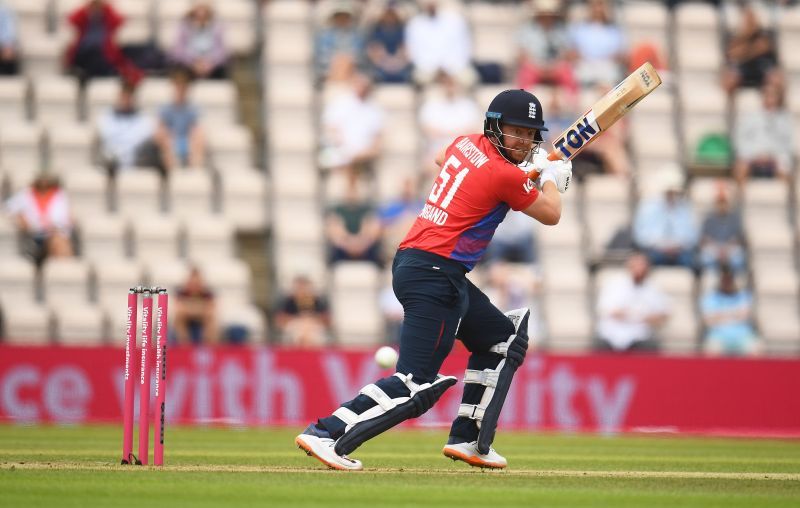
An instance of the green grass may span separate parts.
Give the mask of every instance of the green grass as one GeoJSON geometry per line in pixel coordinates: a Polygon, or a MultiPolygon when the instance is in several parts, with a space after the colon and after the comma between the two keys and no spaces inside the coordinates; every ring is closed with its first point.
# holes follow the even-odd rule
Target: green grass
{"type": "Polygon", "coordinates": [[[70,506],[141,507],[321,506],[325,508],[383,506],[538,507],[735,507],[800,506],[800,441],[623,436],[611,437],[501,432],[495,445],[510,460],[507,471],[481,471],[445,459],[440,453],[446,430],[395,430],[364,445],[353,455],[364,462],[366,470],[357,474],[331,471],[293,447],[293,438],[299,429],[168,428],[165,469],[118,466],[122,430],[116,426],[64,427],[0,425],[0,507],[70,506]]]}

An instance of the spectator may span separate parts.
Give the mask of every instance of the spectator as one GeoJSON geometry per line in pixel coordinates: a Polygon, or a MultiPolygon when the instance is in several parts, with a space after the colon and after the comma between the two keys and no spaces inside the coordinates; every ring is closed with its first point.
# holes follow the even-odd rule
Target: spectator
{"type": "Polygon", "coordinates": [[[216,17],[213,8],[207,0],[195,2],[180,24],[175,41],[170,52],[171,59],[179,65],[188,69],[193,77],[197,79],[225,79],[227,75],[228,52],[225,44],[223,27],[216,17]]]}
{"type": "Polygon", "coordinates": [[[404,83],[409,81],[411,68],[405,44],[405,20],[398,4],[393,0],[389,0],[383,9],[379,17],[367,36],[366,47],[366,53],[371,69],[376,81],[387,83],[404,83]]]}
{"type": "Polygon", "coordinates": [[[784,180],[790,180],[792,166],[794,130],[791,113],[785,108],[784,91],[776,84],[767,84],[762,89],[762,108],[757,111],[739,114],[735,127],[735,143],[736,159],[734,167],[734,176],[742,187],[749,176],[766,177],[777,177],[784,180]]]}
{"type": "Polygon", "coordinates": [[[98,127],[101,149],[104,160],[112,172],[128,169],[137,166],[161,167],[162,165],[153,141],[156,129],[156,125],[152,118],[140,111],[136,104],[135,97],[136,86],[124,81],[121,86],[116,104],[101,116],[98,127]]]}
{"type": "Polygon", "coordinates": [[[6,204],[6,210],[13,217],[24,240],[29,254],[37,263],[41,263],[46,257],[69,257],[73,255],[73,250],[71,238],[73,226],[69,202],[66,192],[61,188],[58,178],[53,175],[44,173],[37,176],[29,187],[21,190],[10,198],[6,204]]]}
{"type": "Polygon", "coordinates": [[[142,72],[125,57],[115,40],[117,32],[124,22],[123,16],[117,12],[111,4],[103,0],[91,0],[68,15],[68,20],[76,32],[76,37],[67,49],[66,60],[68,69],[84,82],[92,78],[119,75],[129,82],[135,83],[143,77],[142,72]]]}
{"type": "Polygon", "coordinates": [[[184,345],[188,344],[195,345],[216,345],[219,341],[216,303],[214,293],[206,284],[199,269],[193,266],[184,285],[177,290],[174,320],[175,338],[178,344],[184,345]]]}
{"type": "Polygon", "coordinates": [[[333,97],[322,112],[322,150],[320,154],[320,165],[324,168],[345,168],[354,178],[359,170],[367,169],[380,152],[384,122],[384,111],[371,100],[372,83],[366,75],[356,74],[352,80],[351,87],[333,97]]]}
{"type": "Polygon", "coordinates": [[[703,269],[717,269],[721,265],[725,265],[736,272],[744,271],[746,259],[744,245],[744,238],[741,211],[738,207],[734,208],[731,203],[730,192],[726,183],[722,181],[717,185],[714,207],[704,219],[701,231],[700,248],[700,259],[703,269]]]}
{"type": "Polygon", "coordinates": [[[471,64],[472,52],[472,40],[467,22],[460,13],[440,7],[441,0],[419,0],[420,12],[411,18],[406,27],[406,42],[413,69],[414,80],[421,85],[427,85],[433,82],[440,71],[444,71],[453,76],[465,86],[470,86],[477,80],[477,73],[471,64]]]}
{"type": "Polygon", "coordinates": [[[670,167],[664,169],[660,175],[660,194],[641,200],[635,213],[633,227],[633,240],[637,247],[644,251],[653,265],[675,265],[694,268],[694,251],[697,246],[699,234],[691,204],[683,194],[683,177],[680,167],[670,167]]]}
{"type": "Polygon", "coordinates": [[[341,82],[350,78],[354,70],[362,68],[364,63],[365,40],[357,25],[357,11],[351,0],[337,0],[331,8],[326,25],[316,32],[314,43],[314,66],[317,82],[322,83],[327,80],[341,82]]]}
{"type": "Polygon", "coordinates": [[[577,55],[576,71],[578,80],[582,85],[594,85],[598,84],[613,85],[621,80],[625,57],[626,43],[622,30],[614,23],[609,2],[605,0],[588,0],[589,16],[587,21],[572,24],[569,28],[570,41],[577,55]]]}
{"type": "Polygon", "coordinates": [[[752,323],[753,307],[752,295],[747,290],[738,288],[734,271],[723,265],[719,273],[719,279],[718,286],[705,294],[701,300],[701,312],[706,329],[704,349],[707,355],[718,356],[723,354],[730,355],[756,355],[762,350],[752,323]]]}
{"type": "Polygon", "coordinates": [[[308,277],[301,275],[294,278],[291,291],[280,303],[276,317],[276,325],[281,334],[283,343],[293,345],[305,347],[322,346],[328,342],[330,335],[330,317],[328,304],[326,300],[316,292],[311,281],[308,277]]]}
{"type": "Polygon", "coordinates": [[[381,228],[375,209],[370,203],[360,198],[357,185],[351,182],[347,189],[344,201],[332,207],[327,216],[326,230],[330,249],[330,262],[334,263],[345,260],[358,261],[370,261],[380,265],[381,261],[380,250],[381,228]]]}
{"type": "Polygon", "coordinates": [[[0,75],[13,75],[17,74],[19,69],[18,40],[18,27],[17,18],[12,8],[8,6],[4,0],[0,0],[0,75]]]}
{"type": "Polygon", "coordinates": [[[571,61],[572,53],[570,37],[563,21],[563,6],[560,0],[533,0],[531,3],[535,14],[517,33],[517,42],[519,51],[516,83],[519,88],[531,89],[540,84],[557,85],[572,95],[578,94],[578,87],[571,61]]]}
{"type": "Polygon", "coordinates": [[[660,289],[651,284],[648,278],[650,264],[646,255],[636,252],[626,261],[627,273],[618,277],[606,280],[600,289],[597,299],[597,332],[595,348],[602,351],[624,352],[629,351],[656,351],[659,347],[656,337],[656,331],[668,320],[669,310],[667,297],[660,289]]]}
{"type": "Polygon", "coordinates": [[[438,173],[439,169],[433,162],[436,156],[442,149],[447,147],[459,135],[468,132],[481,122],[483,115],[475,100],[463,90],[463,86],[452,76],[443,71],[438,74],[437,81],[441,86],[441,93],[429,93],[419,109],[419,123],[427,141],[427,146],[423,161],[438,173]]]}
{"type": "Polygon", "coordinates": [[[178,70],[173,72],[172,79],[174,90],[174,97],[172,102],[162,107],[160,113],[156,136],[167,169],[172,169],[178,167],[201,167],[205,166],[206,145],[204,132],[199,123],[199,113],[197,108],[189,102],[188,95],[191,77],[186,71],[178,70]]]}
{"type": "Polygon", "coordinates": [[[722,77],[723,88],[730,94],[738,87],[762,87],[769,74],[778,72],[777,52],[775,47],[774,34],[762,27],[754,7],[750,2],[742,2],[740,10],[740,23],[735,32],[729,35],[726,48],[727,66],[722,77]]]}

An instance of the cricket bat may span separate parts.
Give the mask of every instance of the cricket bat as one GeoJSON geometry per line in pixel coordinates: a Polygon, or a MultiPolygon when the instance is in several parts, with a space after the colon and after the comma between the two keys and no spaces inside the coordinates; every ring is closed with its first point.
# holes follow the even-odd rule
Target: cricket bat
{"type": "MultiPolygon", "coordinates": [[[[554,143],[554,150],[548,154],[548,160],[571,160],[638,103],[662,83],[661,79],[650,62],[646,62],[637,69],[600,99],[583,115],[560,135],[554,143]]],[[[527,174],[532,181],[539,177],[539,170],[533,170],[527,174]]]]}

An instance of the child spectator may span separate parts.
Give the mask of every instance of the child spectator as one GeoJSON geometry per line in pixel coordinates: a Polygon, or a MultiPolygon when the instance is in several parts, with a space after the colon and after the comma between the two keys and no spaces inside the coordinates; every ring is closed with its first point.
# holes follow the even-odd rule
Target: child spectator
{"type": "Polygon", "coordinates": [[[179,65],[188,69],[193,77],[197,79],[225,79],[227,75],[228,52],[225,44],[223,27],[216,18],[212,7],[208,1],[198,1],[188,12],[180,24],[176,39],[170,52],[171,59],[179,65]]]}

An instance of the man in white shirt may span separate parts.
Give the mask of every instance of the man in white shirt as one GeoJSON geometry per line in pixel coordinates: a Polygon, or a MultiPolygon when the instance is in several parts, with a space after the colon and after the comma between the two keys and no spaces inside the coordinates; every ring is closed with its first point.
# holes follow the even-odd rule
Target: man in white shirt
{"type": "Polygon", "coordinates": [[[380,152],[384,122],[384,111],[370,99],[372,84],[369,78],[362,74],[357,74],[353,79],[351,88],[340,93],[330,100],[322,113],[323,147],[320,156],[320,165],[324,168],[349,168],[353,170],[371,162],[380,152]]]}
{"type": "Polygon", "coordinates": [[[597,304],[597,334],[596,349],[601,350],[621,352],[628,351],[653,351],[659,348],[655,338],[656,330],[665,323],[669,316],[669,305],[666,295],[647,280],[650,265],[648,259],[644,254],[636,253],[629,258],[627,264],[628,273],[606,281],[600,289],[597,304]]]}
{"type": "MultiPolygon", "coordinates": [[[[156,128],[156,124],[153,118],[141,112],[136,105],[134,96],[135,88],[133,84],[123,83],[121,87],[117,101],[114,107],[105,112],[100,119],[98,127],[101,144],[102,153],[104,157],[116,171],[125,170],[144,163],[140,152],[146,144],[152,141],[156,128]]],[[[155,161],[149,161],[154,165],[155,161]]]]}
{"type": "Polygon", "coordinates": [[[410,19],[406,27],[406,44],[410,59],[414,68],[414,80],[421,85],[431,84],[441,69],[454,76],[464,85],[472,85],[477,78],[476,71],[471,67],[472,49],[471,35],[465,18],[457,12],[439,8],[440,0],[420,0],[420,12],[410,19]]]}

